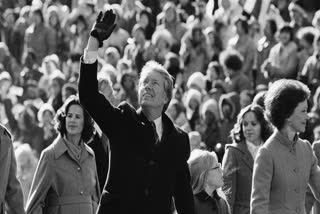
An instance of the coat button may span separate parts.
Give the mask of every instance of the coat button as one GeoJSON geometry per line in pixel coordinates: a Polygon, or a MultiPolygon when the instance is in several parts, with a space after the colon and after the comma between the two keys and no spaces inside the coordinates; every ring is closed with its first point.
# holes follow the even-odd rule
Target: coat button
{"type": "Polygon", "coordinates": [[[83,191],[80,191],[80,195],[83,195],[83,191]]]}
{"type": "Polygon", "coordinates": [[[79,167],[76,169],[79,171],[82,169],[79,167]]]}

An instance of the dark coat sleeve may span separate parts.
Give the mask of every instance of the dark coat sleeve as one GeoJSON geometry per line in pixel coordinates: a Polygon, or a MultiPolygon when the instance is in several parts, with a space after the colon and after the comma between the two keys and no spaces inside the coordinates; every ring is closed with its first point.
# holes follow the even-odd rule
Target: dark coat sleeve
{"type": "Polygon", "coordinates": [[[188,159],[190,155],[190,148],[189,139],[186,133],[181,133],[181,141],[180,139],[181,144],[178,144],[177,152],[181,154],[181,158],[178,163],[179,164],[178,166],[176,178],[175,192],[174,193],[175,205],[178,212],[178,214],[194,214],[194,203],[193,194],[191,186],[191,180],[189,168],[187,162],[188,159]]]}
{"type": "Polygon", "coordinates": [[[16,176],[16,163],[13,146],[11,140],[10,135],[7,130],[0,125],[0,172],[1,176],[0,183],[0,213],[2,207],[1,203],[4,203],[3,199],[5,200],[10,210],[10,213],[15,214],[21,214],[25,213],[24,211],[23,198],[23,194],[20,183],[16,176]]]}
{"type": "Polygon", "coordinates": [[[106,135],[107,135],[110,140],[113,136],[117,136],[121,135],[120,130],[123,130],[127,127],[123,127],[128,123],[124,122],[123,111],[119,108],[114,107],[98,90],[97,69],[97,61],[92,64],[84,64],[82,57],[81,59],[80,76],[78,85],[80,102],[106,135]]]}
{"type": "Polygon", "coordinates": [[[236,160],[236,156],[235,152],[233,148],[230,147],[226,149],[226,153],[224,155],[222,163],[222,168],[224,172],[224,185],[222,188],[226,195],[226,198],[230,206],[231,214],[233,213],[233,208],[235,201],[235,197],[237,189],[237,175],[238,161],[236,160]]]}

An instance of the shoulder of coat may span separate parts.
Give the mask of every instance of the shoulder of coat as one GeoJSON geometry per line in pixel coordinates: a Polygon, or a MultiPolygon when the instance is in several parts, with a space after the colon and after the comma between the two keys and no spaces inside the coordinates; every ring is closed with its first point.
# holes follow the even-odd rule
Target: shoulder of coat
{"type": "Polygon", "coordinates": [[[8,128],[6,128],[2,125],[0,123],[0,136],[3,137],[4,137],[4,136],[9,138],[11,141],[12,137],[10,133],[7,129],[8,128]]]}

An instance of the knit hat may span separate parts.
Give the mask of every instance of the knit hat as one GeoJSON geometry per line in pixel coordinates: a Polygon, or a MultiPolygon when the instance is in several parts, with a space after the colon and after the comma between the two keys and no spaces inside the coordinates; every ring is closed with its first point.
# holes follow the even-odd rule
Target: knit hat
{"type": "Polygon", "coordinates": [[[188,89],[195,87],[200,91],[204,90],[205,88],[205,79],[204,75],[200,72],[194,72],[189,78],[187,82],[187,88],[190,88],[188,89]]]}
{"type": "Polygon", "coordinates": [[[201,114],[204,119],[204,117],[206,112],[209,111],[213,113],[217,121],[218,120],[220,119],[218,104],[216,100],[212,99],[208,99],[202,106],[201,110],[201,114]]]}

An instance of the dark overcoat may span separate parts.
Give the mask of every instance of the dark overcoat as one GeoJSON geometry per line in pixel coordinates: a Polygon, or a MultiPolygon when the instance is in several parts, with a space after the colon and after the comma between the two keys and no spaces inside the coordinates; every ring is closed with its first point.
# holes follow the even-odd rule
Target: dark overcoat
{"type": "Polygon", "coordinates": [[[154,214],[171,214],[174,200],[177,211],[185,214],[194,213],[194,204],[192,190],[190,184],[190,175],[187,163],[190,153],[189,139],[187,134],[174,126],[170,119],[164,114],[162,114],[163,133],[160,142],[154,143],[155,136],[151,124],[140,109],[136,111],[133,107],[126,103],[122,103],[117,107],[112,106],[104,96],[98,92],[97,71],[97,62],[90,64],[81,63],[79,86],[79,95],[81,103],[89,113],[109,139],[111,152],[110,173],[104,189],[98,210],[98,213],[119,214],[125,213],[154,214]]]}

